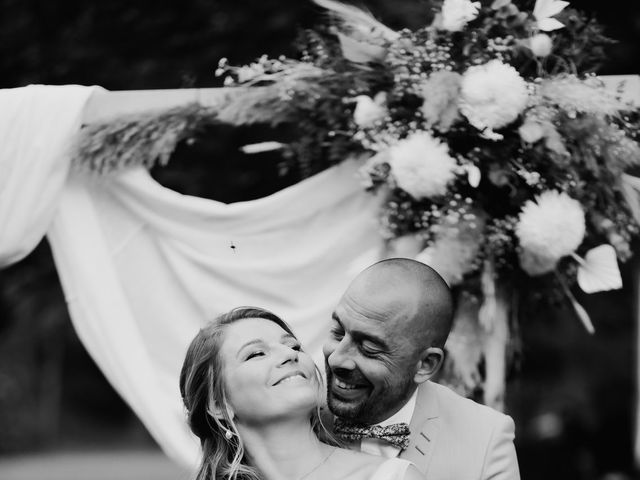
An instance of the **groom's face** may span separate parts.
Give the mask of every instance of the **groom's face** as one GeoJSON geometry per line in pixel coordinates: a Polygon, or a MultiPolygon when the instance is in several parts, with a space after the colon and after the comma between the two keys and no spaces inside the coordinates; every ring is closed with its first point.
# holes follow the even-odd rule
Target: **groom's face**
{"type": "Polygon", "coordinates": [[[372,296],[362,291],[347,291],[332,316],[332,327],[330,335],[323,348],[327,377],[327,399],[329,407],[335,415],[361,423],[372,424],[377,423],[391,416],[403,406],[416,388],[414,378],[419,362],[419,349],[415,344],[416,335],[412,330],[411,319],[414,313],[411,309],[411,302],[391,291],[386,295],[372,296]]]}

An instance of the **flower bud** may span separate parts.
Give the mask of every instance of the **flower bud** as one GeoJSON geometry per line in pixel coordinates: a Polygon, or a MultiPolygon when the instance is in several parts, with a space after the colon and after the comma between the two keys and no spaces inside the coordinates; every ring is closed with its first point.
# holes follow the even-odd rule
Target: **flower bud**
{"type": "Polygon", "coordinates": [[[547,34],[541,33],[532,37],[529,42],[529,46],[533,53],[537,57],[545,57],[549,55],[552,51],[553,47],[552,39],[547,34]]]}
{"type": "Polygon", "coordinates": [[[545,133],[543,126],[539,123],[535,121],[527,120],[522,125],[519,129],[520,136],[524,142],[532,144],[535,143],[543,138],[545,133]]]}

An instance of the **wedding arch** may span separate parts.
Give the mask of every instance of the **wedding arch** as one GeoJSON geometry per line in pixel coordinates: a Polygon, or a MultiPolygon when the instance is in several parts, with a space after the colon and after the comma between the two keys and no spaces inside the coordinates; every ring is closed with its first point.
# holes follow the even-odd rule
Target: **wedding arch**
{"type": "MultiPolygon", "coordinates": [[[[205,321],[237,305],[260,305],[286,317],[320,364],[322,340],[334,305],[355,273],[390,254],[414,257],[435,266],[452,285],[463,286],[448,347],[452,385],[464,393],[481,381],[485,402],[499,409],[503,403],[511,314],[510,280],[548,275],[589,332],[595,328],[572,294],[567,279],[575,280],[586,293],[621,287],[617,262],[630,256],[630,241],[640,220],[640,179],[627,175],[626,168],[640,163],[636,133],[627,112],[640,106],[640,76],[586,77],[554,71],[575,63],[575,49],[565,47],[553,58],[550,32],[565,27],[555,17],[567,3],[538,1],[532,13],[520,12],[507,0],[485,7],[469,2],[463,16],[442,10],[432,25],[414,32],[395,32],[367,16],[328,0],[315,0],[324,7],[338,9],[343,18],[331,44],[311,33],[302,61],[265,58],[242,68],[220,61],[219,74],[226,75],[230,88],[108,92],[99,87],[34,85],[0,92],[0,268],[22,259],[46,236],[51,247],[74,328],[93,359],[169,456],[186,465],[195,465],[198,446],[186,427],[176,379],[188,341],[205,321]],[[183,195],[159,185],[147,171],[149,166],[166,161],[176,144],[207,122],[242,123],[290,118],[295,109],[306,134],[290,147],[274,141],[247,147],[248,151],[284,149],[314,175],[272,195],[252,201],[229,204],[183,195]],[[511,208],[493,215],[493,195],[498,195],[511,208]],[[536,35],[520,39],[511,34],[515,20],[517,29],[536,35]],[[596,204],[604,213],[585,221],[596,204]],[[590,192],[597,182],[605,201],[590,192]],[[318,115],[316,124],[299,114],[318,115]],[[500,34],[495,38],[485,33],[493,28],[500,34]],[[457,49],[453,37],[469,48],[457,49]],[[332,101],[318,108],[325,95],[332,101]]],[[[636,457],[640,463],[640,436],[636,442],[636,457]]]]}
{"type": "MultiPolygon", "coordinates": [[[[108,379],[136,413],[165,451],[182,464],[192,464],[198,448],[185,426],[176,380],[187,342],[206,319],[237,304],[258,304],[274,310],[288,318],[319,361],[322,335],[336,301],[353,274],[384,255],[384,243],[377,230],[376,217],[379,200],[362,190],[355,175],[356,161],[346,162],[271,196],[259,200],[228,205],[204,199],[183,196],[158,185],[141,166],[98,178],[92,173],[72,170],[68,147],[81,126],[116,121],[131,115],[157,116],[194,103],[213,109],[227,92],[218,89],[108,92],[96,87],[60,86],[32,86],[0,91],[0,129],[5,140],[0,147],[0,257],[3,267],[22,258],[46,235],[51,245],[75,329],[85,346],[108,379]]],[[[604,78],[613,86],[625,81],[625,97],[640,102],[640,76],[604,78]]]]}

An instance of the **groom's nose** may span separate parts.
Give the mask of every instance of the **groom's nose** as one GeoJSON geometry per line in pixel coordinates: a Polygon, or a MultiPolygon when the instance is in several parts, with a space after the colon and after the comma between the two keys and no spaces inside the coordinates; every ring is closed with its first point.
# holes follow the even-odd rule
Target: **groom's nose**
{"type": "Polygon", "coordinates": [[[325,354],[329,367],[333,370],[337,369],[352,370],[356,369],[356,364],[354,360],[352,349],[348,341],[344,338],[339,342],[334,342],[330,345],[327,345],[325,349],[325,354]]]}

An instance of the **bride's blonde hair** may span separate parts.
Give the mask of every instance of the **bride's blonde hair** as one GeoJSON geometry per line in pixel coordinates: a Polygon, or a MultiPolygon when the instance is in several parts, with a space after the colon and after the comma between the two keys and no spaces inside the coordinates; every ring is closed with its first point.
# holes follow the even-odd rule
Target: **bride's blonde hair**
{"type": "MultiPolygon", "coordinates": [[[[253,465],[249,454],[246,450],[234,421],[229,411],[222,372],[222,364],[219,355],[224,330],[229,325],[243,319],[260,318],[274,322],[291,335],[295,337],[289,326],[275,314],[257,307],[239,307],[219,316],[201,329],[189,345],[181,371],[179,383],[181,395],[187,412],[188,423],[193,433],[199,438],[202,449],[202,459],[194,480],[261,480],[261,475],[253,465]],[[212,399],[218,407],[215,416],[211,414],[210,407],[212,399]]],[[[312,427],[317,434],[319,430],[327,431],[321,421],[318,409],[310,417],[312,427]]],[[[323,380],[316,366],[316,374],[321,386],[323,380]]]]}

